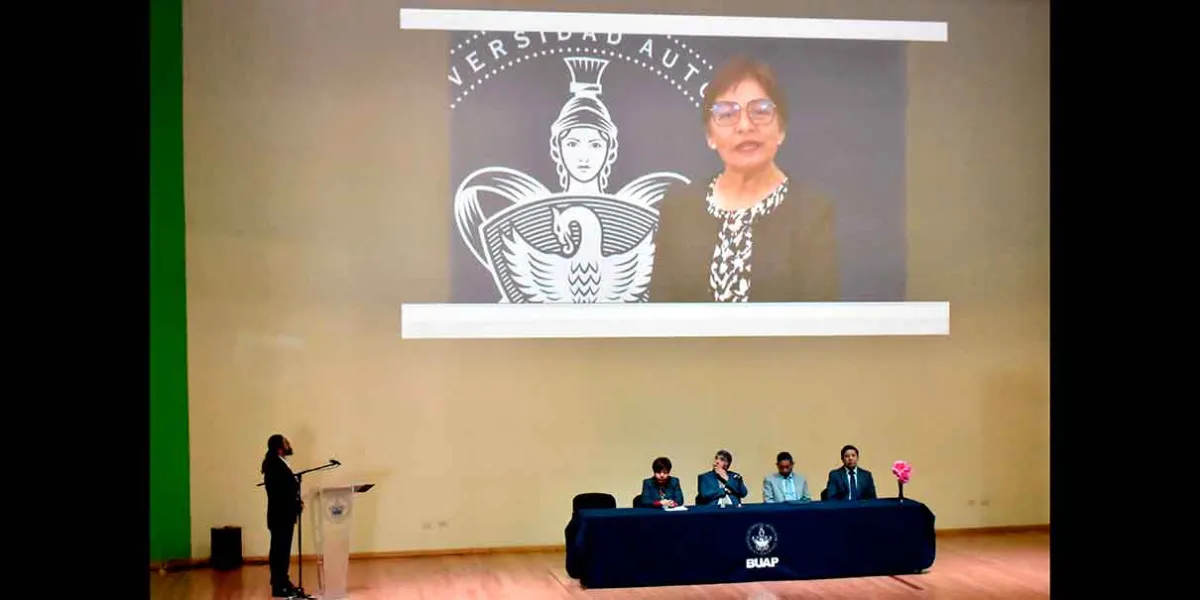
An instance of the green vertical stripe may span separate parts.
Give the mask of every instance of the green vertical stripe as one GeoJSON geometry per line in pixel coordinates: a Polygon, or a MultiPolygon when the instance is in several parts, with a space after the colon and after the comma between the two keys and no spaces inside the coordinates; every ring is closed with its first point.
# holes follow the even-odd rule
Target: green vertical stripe
{"type": "Polygon", "coordinates": [[[191,548],[186,335],[187,331],[185,253],[185,223],[183,167],[182,84],[182,0],[152,0],[150,4],[150,65],[151,69],[150,136],[150,242],[151,248],[150,351],[150,540],[152,561],[191,558],[191,548]]]}

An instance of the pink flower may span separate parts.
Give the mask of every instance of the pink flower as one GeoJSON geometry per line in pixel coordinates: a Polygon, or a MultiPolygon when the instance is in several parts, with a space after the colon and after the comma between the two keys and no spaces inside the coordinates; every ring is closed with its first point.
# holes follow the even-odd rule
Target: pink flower
{"type": "Polygon", "coordinates": [[[895,462],[892,469],[893,473],[901,483],[908,483],[910,479],[912,467],[905,461],[901,460],[895,462]]]}

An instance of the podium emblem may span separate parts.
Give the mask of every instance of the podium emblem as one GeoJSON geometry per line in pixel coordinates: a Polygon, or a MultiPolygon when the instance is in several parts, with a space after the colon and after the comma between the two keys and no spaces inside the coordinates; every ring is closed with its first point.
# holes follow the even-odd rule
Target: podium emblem
{"type": "Polygon", "coordinates": [[[761,556],[768,554],[776,548],[778,541],[778,535],[774,528],[768,524],[759,523],[751,526],[746,535],[747,546],[752,552],[761,556]]]}
{"type": "Polygon", "coordinates": [[[328,508],[328,512],[331,522],[336,523],[340,523],[348,517],[350,510],[348,504],[340,498],[335,498],[328,508]]]}

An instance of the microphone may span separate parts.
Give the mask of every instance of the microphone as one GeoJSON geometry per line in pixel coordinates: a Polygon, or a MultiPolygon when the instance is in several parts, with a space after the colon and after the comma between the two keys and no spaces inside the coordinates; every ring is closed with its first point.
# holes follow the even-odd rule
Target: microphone
{"type": "Polygon", "coordinates": [[[330,460],[329,458],[329,463],[335,466],[340,466],[341,464],[338,460],[331,458],[330,460]]]}

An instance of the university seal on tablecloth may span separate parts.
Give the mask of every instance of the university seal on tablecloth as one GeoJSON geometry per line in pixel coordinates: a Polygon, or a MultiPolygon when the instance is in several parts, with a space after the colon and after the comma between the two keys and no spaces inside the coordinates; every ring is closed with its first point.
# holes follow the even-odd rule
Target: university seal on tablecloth
{"type": "Polygon", "coordinates": [[[771,553],[776,547],[778,543],[778,536],[775,530],[770,524],[759,523],[752,526],[748,531],[746,537],[747,545],[750,550],[756,554],[762,556],[771,553]]]}
{"type": "Polygon", "coordinates": [[[750,527],[746,535],[746,543],[750,551],[759,556],[755,558],[746,558],[746,568],[750,569],[763,568],[774,568],[778,563],[779,557],[767,556],[776,549],[779,539],[777,532],[770,524],[758,523],[750,527]]]}

